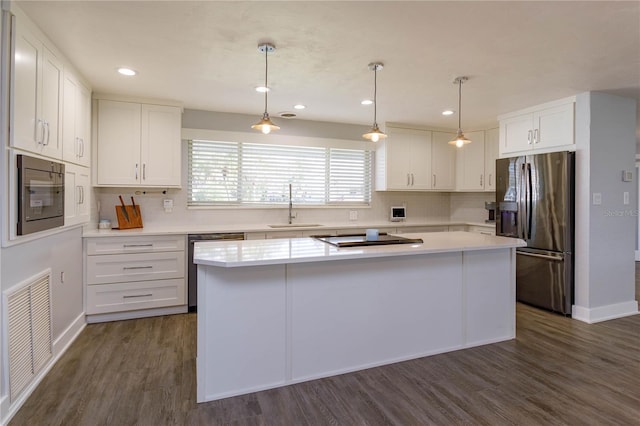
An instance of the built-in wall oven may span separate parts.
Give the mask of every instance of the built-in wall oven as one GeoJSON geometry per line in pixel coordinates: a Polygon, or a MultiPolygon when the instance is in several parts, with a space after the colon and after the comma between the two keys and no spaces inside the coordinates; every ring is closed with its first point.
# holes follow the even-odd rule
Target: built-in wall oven
{"type": "Polygon", "coordinates": [[[188,234],[188,306],[189,312],[197,312],[197,265],[193,264],[194,248],[195,242],[212,241],[244,240],[244,233],[211,233],[207,234],[188,234]]]}
{"type": "Polygon", "coordinates": [[[65,168],[64,164],[23,155],[16,155],[17,169],[17,235],[24,235],[57,227],[64,225],[64,186],[65,168]]]}

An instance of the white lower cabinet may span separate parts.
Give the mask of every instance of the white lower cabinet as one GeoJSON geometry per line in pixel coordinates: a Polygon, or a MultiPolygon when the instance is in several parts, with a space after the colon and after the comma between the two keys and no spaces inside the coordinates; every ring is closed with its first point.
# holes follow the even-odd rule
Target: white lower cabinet
{"type": "Polygon", "coordinates": [[[86,258],[85,263],[87,289],[86,294],[86,315],[107,314],[130,311],[138,312],[145,309],[172,307],[186,305],[186,291],[185,266],[186,260],[184,235],[172,236],[86,238],[85,243],[86,258]]]}

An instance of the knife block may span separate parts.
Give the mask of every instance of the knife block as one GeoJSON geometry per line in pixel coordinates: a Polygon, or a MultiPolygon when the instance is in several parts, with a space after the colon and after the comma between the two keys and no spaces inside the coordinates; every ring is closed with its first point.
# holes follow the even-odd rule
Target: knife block
{"type": "Polygon", "coordinates": [[[141,213],[139,205],[124,205],[127,215],[123,210],[123,205],[116,205],[116,214],[118,222],[118,229],[124,229],[143,228],[141,213]]]}

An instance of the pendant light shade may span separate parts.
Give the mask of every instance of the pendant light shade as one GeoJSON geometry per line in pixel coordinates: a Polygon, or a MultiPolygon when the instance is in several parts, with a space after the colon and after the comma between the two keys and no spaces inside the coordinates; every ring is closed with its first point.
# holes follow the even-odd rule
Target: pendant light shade
{"type": "Polygon", "coordinates": [[[377,121],[377,71],[383,68],[383,63],[370,63],[368,66],[369,70],[374,71],[374,98],[373,102],[374,106],[374,118],[373,125],[370,131],[364,134],[363,133],[363,138],[376,142],[387,137],[387,135],[380,130],[377,121]]]}
{"type": "Polygon", "coordinates": [[[465,137],[462,131],[461,126],[461,88],[462,84],[468,80],[468,77],[462,76],[458,77],[454,80],[454,84],[458,84],[459,88],[458,105],[458,128],[456,138],[452,140],[448,143],[454,145],[459,148],[466,144],[473,142],[465,137]]]}
{"type": "Polygon", "coordinates": [[[275,51],[275,46],[269,43],[259,44],[258,49],[260,52],[265,54],[265,83],[264,87],[267,89],[264,92],[265,99],[264,104],[264,112],[262,117],[260,121],[253,125],[252,124],[252,128],[256,130],[260,130],[264,134],[269,134],[271,131],[280,129],[280,127],[274,124],[270,119],[268,112],[268,54],[275,51]]]}

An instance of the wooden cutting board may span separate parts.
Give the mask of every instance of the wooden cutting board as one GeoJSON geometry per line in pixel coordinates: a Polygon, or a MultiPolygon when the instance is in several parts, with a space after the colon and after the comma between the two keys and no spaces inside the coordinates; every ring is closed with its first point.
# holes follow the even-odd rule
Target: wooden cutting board
{"type": "Polygon", "coordinates": [[[140,207],[139,205],[125,205],[124,208],[128,214],[125,216],[122,205],[117,205],[115,206],[118,223],[118,229],[125,229],[142,228],[143,226],[141,214],[140,207]]]}

